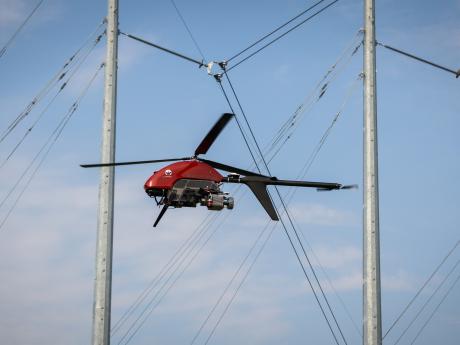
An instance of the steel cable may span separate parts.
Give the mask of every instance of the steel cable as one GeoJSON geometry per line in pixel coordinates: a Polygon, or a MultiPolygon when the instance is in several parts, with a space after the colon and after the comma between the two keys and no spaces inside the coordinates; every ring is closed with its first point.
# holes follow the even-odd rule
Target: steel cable
{"type": "MultiPolygon", "coordinates": [[[[304,117],[304,114],[309,112],[315,103],[321,99],[331,83],[335,80],[341,71],[348,66],[353,56],[362,44],[360,41],[357,45],[352,43],[344,52],[340,57],[317,84],[313,91],[309,93],[302,103],[298,106],[294,112],[283,125],[281,129],[278,131],[278,135],[272,145],[274,148],[278,145],[277,150],[280,150],[284,143],[290,139],[304,117]],[[284,141],[280,144],[283,138],[284,136],[284,141]]],[[[270,163],[273,157],[270,157],[266,160],[270,163]]]]}
{"type": "Polygon", "coordinates": [[[409,323],[395,342],[394,345],[398,344],[399,342],[402,338],[407,332],[420,315],[425,309],[426,307],[441,288],[450,276],[460,263],[460,258],[456,263],[451,269],[438,286],[431,294],[429,297],[422,306],[417,313],[412,319],[410,323],[409,323]]]}
{"type": "MultiPolygon", "coordinates": [[[[337,345],[340,345],[334,331],[326,314],[321,303],[320,302],[316,292],[302,262],[295,246],[284,222],[282,218],[279,218],[285,232],[287,236],[291,246],[300,265],[306,279],[310,287],[314,294],[316,300],[331,332],[335,341],[337,345]]],[[[257,141],[254,142],[258,150],[261,157],[260,157],[266,168],[268,172],[269,176],[271,176],[270,172],[263,156],[258,145],[257,141]]],[[[232,109],[229,99],[225,91],[220,82],[219,83],[230,108],[232,109]]],[[[252,152],[250,151],[252,157],[259,173],[262,173],[260,168],[259,168],[252,152]]],[[[251,128],[249,126],[249,129],[254,140],[254,136],[251,128]]],[[[237,99],[237,103],[239,104],[240,110],[242,110],[241,105],[237,99]]],[[[286,207],[283,202],[285,213],[287,213],[286,207]]],[[[275,204],[275,209],[278,215],[279,213],[275,204]]],[[[224,71],[228,81],[229,80],[228,75],[224,71]]],[[[269,192],[268,193],[270,198],[273,202],[273,200],[269,192]]],[[[278,190],[275,185],[275,189],[277,190],[278,195],[280,195],[278,190]]],[[[245,132],[241,131],[243,137],[245,132]]],[[[235,99],[237,97],[235,92],[234,92],[235,99]]],[[[233,92],[235,90],[232,88],[233,92]]],[[[249,150],[249,145],[247,145],[249,150]]]]}
{"type": "Polygon", "coordinates": [[[105,18],[96,28],[85,40],[84,42],[75,52],[63,65],[56,73],[45,85],[37,94],[32,100],[21,112],[8,126],[1,135],[0,139],[0,143],[4,141],[6,138],[24,118],[26,118],[29,114],[52,89],[56,85],[65,77],[72,65],[79,59],[75,59],[89,42],[91,41],[94,36],[105,23],[105,18]]]}
{"type": "MultiPolygon", "coordinates": [[[[358,81],[362,80],[362,76],[360,75],[348,90],[340,108],[332,120],[331,123],[324,133],[302,169],[301,172],[296,179],[301,179],[305,178],[313,163],[323,146],[340,116],[344,110],[346,105],[350,99],[358,84],[358,81]]],[[[359,336],[362,337],[362,334],[348,309],[332,283],[332,282],[306,237],[301,230],[300,233],[306,243],[324,275],[329,285],[338,299],[352,323],[359,336]]],[[[290,202],[297,191],[297,189],[291,189],[287,194],[286,199],[290,202]]]]}
{"type": "Polygon", "coordinates": [[[315,17],[333,5],[339,1],[340,0],[335,0],[330,3],[302,21],[301,22],[282,34],[277,37],[260,48],[246,57],[239,61],[235,64],[228,68],[227,71],[228,72],[241,64],[254,56],[271,45],[291,32],[307,22],[315,17]]]}
{"type": "MultiPolygon", "coordinates": [[[[190,236],[169,260],[167,264],[163,267],[154,279],[152,279],[148,286],[138,297],[135,302],[114,326],[112,329],[112,335],[115,335],[124,325],[128,319],[141,304],[143,302],[147,299],[152,292],[154,288],[158,286],[161,281],[173,268],[176,265],[183,262],[191,253],[205,235],[210,230],[210,223],[216,218],[217,214],[212,217],[206,217],[190,236]]],[[[176,273],[177,268],[172,271],[176,273]]]]}
{"type": "MultiPolygon", "coordinates": [[[[301,22],[285,32],[266,44],[257,50],[230,67],[225,70],[228,72],[238,66],[263,50],[285,36],[302,25],[315,17],[339,1],[340,0],[335,0],[330,3],[319,10],[301,22]]],[[[199,61],[195,59],[173,50],[159,45],[136,36],[129,34],[120,31],[119,33],[130,38],[142,43],[153,47],[185,60],[196,64],[200,67],[206,66],[203,61],[199,61]]]]}
{"type": "MultiPolygon", "coordinates": [[[[215,332],[218,327],[222,321],[230,306],[233,302],[252,269],[260,255],[265,248],[275,229],[276,229],[276,225],[274,225],[267,235],[255,256],[249,266],[242,279],[235,290],[234,293],[216,322],[208,336],[204,344],[208,344],[215,332]]],[[[266,226],[261,234],[265,233],[268,227],[266,226]]]]}
{"type": "Polygon", "coordinates": [[[460,75],[460,69],[456,71],[438,64],[428,60],[419,57],[401,50],[379,42],[376,42],[376,44],[385,48],[392,51],[410,58],[439,69],[440,69],[455,75],[457,79],[460,75]]]}
{"type": "Polygon", "coordinates": [[[448,290],[446,292],[440,301],[421,328],[411,343],[411,345],[415,343],[415,342],[426,327],[428,324],[432,319],[434,315],[442,304],[453,289],[456,285],[460,279],[460,275],[459,275],[448,290]]]}
{"type": "Polygon", "coordinates": [[[227,60],[228,63],[245,52],[264,40],[280,30],[289,24],[308,12],[326,0],[320,0],[315,3],[292,18],[283,24],[279,26],[250,45],[244,49],[234,55],[227,60]]]}
{"type": "Polygon", "coordinates": [[[40,0],[30,13],[16,30],[0,51],[0,59],[1,59],[9,47],[15,39],[19,33],[24,27],[38,9],[42,4],[45,0],[40,0]]]}
{"type": "Polygon", "coordinates": [[[77,65],[72,71],[69,76],[62,84],[55,94],[48,103],[42,111],[41,111],[36,119],[23,135],[0,165],[0,170],[4,167],[9,160],[15,153],[35,127],[40,121],[47,112],[56,99],[70,82],[76,73],[100,41],[103,34],[101,34],[95,39],[94,43],[80,59],[77,65]]]}
{"type": "Polygon", "coordinates": [[[139,295],[136,299],[131,305],[122,315],[118,321],[111,327],[111,334],[115,335],[118,331],[124,325],[127,320],[148,296],[158,284],[161,279],[165,276],[184,254],[188,249],[193,242],[198,239],[202,232],[207,228],[206,223],[212,217],[205,217],[202,221],[198,226],[189,236],[170,258],[157,275],[151,280],[147,286],[139,295]]]}
{"type": "Polygon", "coordinates": [[[458,240],[452,248],[444,257],[435,269],[430,275],[424,283],[419,289],[414,296],[405,307],[389,328],[384,335],[382,339],[386,337],[407,311],[420,294],[427,285],[432,279],[442,266],[449,257],[453,252],[459,245],[460,244],[460,240],[458,240]]]}
{"type": "MultiPolygon", "coordinates": [[[[167,294],[172,288],[187,269],[194,261],[195,259],[204,247],[215,234],[219,230],[220,226],[218,226],[214,229],[213,229],[206,239],[201,244],[199,248],[188,261],[182,269],[176,276],[172,282],[167,287],[167,285],[179,270],[181,264],[184,263],[187,257],[184,258],[174,270],[173,272],[162,285],[155,295],[145,307],[140,314],[124,334],[121,338],[117,344],[119,345],[122,344],[123,340],[127,339],[124,344],[125,345],[129,343],[142,327],[167,294]],[[162,291],[164,289],[162,296],[153,304],[162,291]],[[138,324],[135,329],[136,324],[138,324]],[[129,333],[132,331],[131,335],[129,333]]],[[[196,247],[195,245],[191,250],[196,247]]]]}
{"type": "MultiPolygon", "coordinates": [[[[3,227],[20,200],[22,196],[27,189],[33,179],[54,145],[55,144],[70,120],[78,108],[79,105],[97,76],[100,70],[103,68],[104,64],[101,64],[97,70],[88,82],[77,98],[77,99],[71,106],[67,112],[61,119],[56,127],[35,156],[16,183],[14,189],[18,186],[22,179],[38,159],[43,151],[44,153],[39,162],[15,200],[0,224],[0,232],[2,231],[3,227]]],[[[13,189],[2,202],[0,206],[1,207],[12,193],[13,189]]]]}
{"type": "MultiPolygon", "coordinates": [[[[312,272],[316,282],[319,288],[329,310],[338,329],[344,343],[347,344],[345,337],[338,323],[334,313],[319,281],[313,266],[312,265],[304,247],[293,222],[290,214],[287,209],[287,207],[281,194],[276,186],[274,186],[277,194],[285,213],[294,232],[296,238],[308,263],[309,267],[312,272]]],[[[258,151],[267,172],[269,176],[272,176],[270,170],[256,139],[253,131],[249,123],[246,115],[244,111],[237,95],[229,77],[224,69],[224,74],[226,77],[243,117],[258,151]]],[[[315,293],[315,295],[325,318],[326,318],[326,315],[315,293]]],[[[287,236],[288,232],[284,224],[284,222],[280,219],[287,236]]],[[[313,291],[314,291],[313,287],[309,280],[309,283],[313,291]]],[[[337,343],[338,343],[334,332],[333,334],[335,339],[337,343]]],[[[333,332],[331,326],[330,328],[331,332],[333,332]]]]}
{"type": "MultiPolygon", "coordinates": [[[[227,285],[210,311],[207,316],[204,320],[190,343],[190,345],[194,344],[197,339],[214,312],[217,308],[220,303],[242,269],[259,242],[266,231],[268,227],[265,227],[258,235],[256,239],[248,252],[240,264],[227,285]]],[[[266,239],[259,253],[259,255],[264,246],[265,248],[265,244],[270,236],[270,234],[266,239]]],[[[245,278],[243,278],[239,286],[243,284],[245,278]]],[[[256,262],[254,260],[250,267],[256,262]]],[[[250,272],[248,271],[245,276],[250,272]]]]}
{"type": "Polygon", "coordinates": [[[175,10],[184,26],[187,31],[197,50],[200,54],[203,60],[206,60],[204,55],[202,51],[190,29],[181,13],[174,0],[170,0],[170,1],[175,9],[175,10]]]}

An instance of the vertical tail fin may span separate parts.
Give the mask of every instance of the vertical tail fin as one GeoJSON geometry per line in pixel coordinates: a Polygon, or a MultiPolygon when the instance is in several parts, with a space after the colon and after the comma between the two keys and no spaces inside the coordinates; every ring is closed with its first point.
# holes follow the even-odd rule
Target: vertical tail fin
{"type": "Polygon", "coordinates": [[[244,183],[249,187],[268,214],[272,220],[278,221],[279,219],[275,209],[272,201],[268,193],[266,188],[266,184],[262,182],[248,181],[244,183]]]}

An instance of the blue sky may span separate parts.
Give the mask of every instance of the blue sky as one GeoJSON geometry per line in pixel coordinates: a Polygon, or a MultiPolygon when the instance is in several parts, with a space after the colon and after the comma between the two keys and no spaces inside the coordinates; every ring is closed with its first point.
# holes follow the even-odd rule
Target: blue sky
{"type": "MultiPolygon", "coordinates": [[[[90,339],[96,219],[98,172],[80,169],[79,163],[98,161],[102,107],[102,82],[101,74],[0,233],[0,266],[1,342],[6,344],[87,343],[90,339]]],[[[378,48],[378,94],[383,327],[385,331],[459,237],[459,144],[457,132],[460,122],[459,80],[448,74],[378,48]]],[[[213,214],[203,208],[172,210],[154,231],[151,226],[158,211],[141,187],[157,166],[138,166],[117,169],[113,293],[113,320],[114,324],[200,223],[212,216],[215,233],[130,343],[189,343],[268,220],[266,214],[250,193],[237,192],[229,185],[224,189],[236,194],[236,209],[213,214]]],[[[203,69],[120,36],[117,135],[117,160],[151,159],[190,154],[219,114],[230,111],[214,80],[203,69]]],[[[229,73],[260,144],[263,148],[321,80],[362,26],[362,1],[344,0],[229,73]]],[[[279,224],[210,342],[217,344],[298,344],[302,343],[329,344],[333,341],[279,224]]],[[[0,131],[4,129],[93,31],[106,14],[106,1],[80,1],[46,0],[0,61],[0,131]]],[[[288,208],[308,241],[308,249],[349,343],[359,343],[361,339],[311,252],[311,247],[358,326],[361,319],[361,296],[362,190],[325,193],[298,189],[288,208]]],[[[362,89],[356,81],[363,64],[360,50],[331,82],[325,95],[309,110],[270,167],[276,177],[295,178],[346,98],[347,101],[336,124],[305,179],[362,184],[362,89]]],[[[176,1],[207,60],[224,60],[311,4],[306,1],[176,1]]],[[[459,1],[377,1],[377,39],[454,69],[459,68],[460,46],[459,1]]],[[[120,1],[120,29],[201,59],[169,0],[155,1],[120,1]]],[[[102,43],[94,51],[11,160],[0,171],[0,192],[3,198],[105,57],[102,43]]],[[[415,344],[455,344],[460,335],[460,288],[458,284],[415,344]]],[[[209,158],[245,168],[252,162],[235,123],[231,123],[208,153],[209,158]]],[[[37,1],[0,0],[0,46],[6,41],[37,1]]],[[[459,274],[458,268],[433,302],[399,343],[410,343],[440,297],[459,274]]],[[[0,147],[1,161],[38,115],[38,107],[0,147]]],[[[460,257],[458,248],[416,303],[419,308],[460,257]]],[[[384,342],[393,344],[418,310],[414,307],[387,337],[384,342]]],[[[221,304],[195,343],[204,343],[223,308],[221,304]]],[[[11,199],[0,210],[1,220],[11,205],[11,199]]],[[[224,297],[227,302],[242,276],[224,297]]],[[[113,343],[119,343],[122,331],[113,336],[113,343]]]]}

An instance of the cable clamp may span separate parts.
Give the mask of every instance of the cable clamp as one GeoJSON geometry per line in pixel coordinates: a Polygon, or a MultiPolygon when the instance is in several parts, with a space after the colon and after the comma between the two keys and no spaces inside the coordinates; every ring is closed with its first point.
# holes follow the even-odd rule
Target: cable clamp
{"type": "Polygon", "coordinates": [[[227,62],[228,61],[224,60],[220,62],[218,62],[218,64],[221,68],[221,69],[225,71],[227,66],[227,62]]]}
{"type": "Polygon", "coordinates": [[[213,75],[212,70],[213,66],[215,62],[214,61],[210,61],[207,65],[206,63],[206,68],[208,75],[213,75]]]}
{"type": "Polygon", "coordinates": [[[217,65],[221,66],[221,62],[211,61],[205,65],[203,65],[207,67],[206,68],[208,75],[212,76],[217,80],[215,81],[221,82],[221,81],[223,74],[221,73],[213,73],[213,68],[216,64],[217,65]]]}
{"type": "Polygon", "coordinates": [[[204,66],[206,66],[207,72],[210,75],[215,75],[212,72],[214,65],[218,65],[221,69],[225,71],[227,65],[227,61],[220,61],[222,62],[216,61],[211,61],[206,64],[202,63],[203,64],[199,67],[204,66]]]}
{"type": "Polygon", "coordinates": [[[220,83],[223,75],[222,73],[216,73],[218,74],[214,74],[213,76],[216,80],[216,81],[220,83]]]}
{"type": "Polygon", "coordinates": [[[203,64],[199,67],[203,66],[207,66],[206,67],[208,75],[212,75],[215,76],[215,74],[213,72],[213,68],[216,64],[217,65],[224,71],[226,71],[227,61],[223,60],[225,61],[210,61],[210,62],[206,64],[203,64]]]}
{"type": "Polygon", "coordinates": [[[351,55],[352,56],[354,56],[356,54],[363,43],[362,41],[354,50],[351,55]]]}
{"type": "Polygon", "coordinates": [[[102,38],[102,37],[105,33],[105,30],[104,33],[101,34],[95,39],[94,44],[98,44],[102,38]]]}

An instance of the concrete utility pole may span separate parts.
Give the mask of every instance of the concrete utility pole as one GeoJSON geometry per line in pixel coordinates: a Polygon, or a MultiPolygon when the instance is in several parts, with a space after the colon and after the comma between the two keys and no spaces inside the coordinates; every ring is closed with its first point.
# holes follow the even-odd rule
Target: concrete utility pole
{"type": "Polygon", "coordinates": [[[363,234],[363,284],[363,336],[363,345],[382,345],[381,313],[380,252],[379,231],[378,160],[377,137],[376,77],[376,61],[375,50],[376,46],[375,35],[375,0],[364,0],[364,20],[365,24],[364,47],[364,173],[364,183],[363,234]]]}
{"type": "MultiPolygon", "coordinates": [[[[112,265],[113,231],[114,180],[114,167],[101,167],[101,175],[99,191],[99,207],[96,252],[96,274],[94,291],[93,324],[92,345],[110,345],[111,297],[112,265]]],[[[104,108],[102,132],[101,162],[114,162],[115,158],[116,99],[117,93],[117,66],[118,44],[118,0],[108,0],[107,33],[107,49],[106,54],[104,108]]]]}

